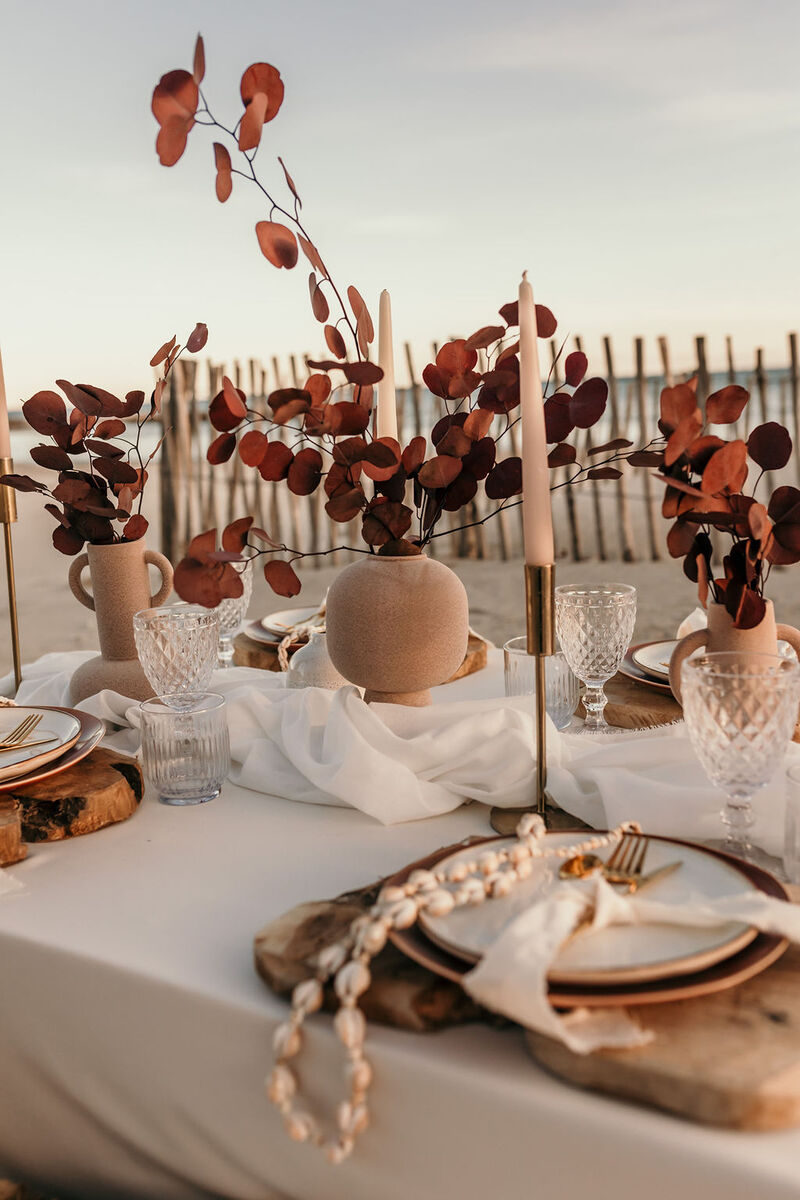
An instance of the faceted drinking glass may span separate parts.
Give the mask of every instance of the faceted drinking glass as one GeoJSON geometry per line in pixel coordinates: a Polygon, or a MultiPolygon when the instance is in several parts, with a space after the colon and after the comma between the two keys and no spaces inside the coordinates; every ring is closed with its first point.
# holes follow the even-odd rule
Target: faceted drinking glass
{"type": "Polygon", "coordinates": [[[140,704],[143,770],[148,780],[157,791],[160,802],[171,805],[193,805],[211,800],[219,794],[230,765],[230,749],[224,697],[210,693],[195,697],[192,707],[177,709],[174,696],[155,697],[140,704]]]}
{"type": "Polygon", "coordinates": [[[224,599],[215,609],[219,622],[219,634],[218,657],[220,667],[228,667],[233,665],[234,651],[234,638],[244,619],[251,599],[253,583],[253,574],[249,564],[232,564],[242,578],[243,592],[241,597],[224,599]]]}
{"type": "MultiPolygon", "coordinates": [[[[547,712],[559,730],[565,729],[570,723],[580,698],[579,683],[561,652],[545,657],[545,688],[547,712]]],[[[535,695],[535,657],[527,653],[527,636],[521,636],[509,640],[504,646],[504,672],[506,696],[535,695]]]]}
{"type": "Polygon", "coordinates": [[[587,584],[583,585],[559,585],[555,590],[557,636],[567,662],[572,670],[585,686],[583,701],[587,716],[581,733],[605,733],[611,731],[603,715],[607,700],[603,686],[618,670],[632,637],[636,618],[636,590],[634,586],[619,584],[587,584]]]}
{"type": "Polygon", "coordinates": [[[740,857],[753,858],[748,832],[753,822],[751,797],[770,781],[782,763],[797,720],[800,697],[800,664],[775,655],[720,651],[684,661],[681,674],[684,719],[693,747],[708,778],[726,795],[726,805],[720,814],[728,832],[722,848],[740,857]]]}
{"type": "Polygon", "coordinates": [[[218,621],[216,612],[198,605],[177,604],[143,610],[133,615],[134,633],[138,656],[144,672],[156,695],[171,695],[176,708],[189,707],[197,695],[205,692],[217,663],[218,621]]]}

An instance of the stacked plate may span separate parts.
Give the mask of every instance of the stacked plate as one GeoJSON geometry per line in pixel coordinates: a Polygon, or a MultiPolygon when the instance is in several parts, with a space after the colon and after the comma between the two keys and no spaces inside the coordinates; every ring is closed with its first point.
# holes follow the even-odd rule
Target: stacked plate
{"type": "Polygon", "coordinates": [[[0,707],[0,741],[9,736],[26,717],[37,716],[41,718],[33,731],[21,745],[5,750],[0,749],[0,793],[15,790],[58,774],[79,762],[93,750],[103,737],[105,729],[102,721],[88,714],[67,707],[0,707]]]}
{"type": "Polygon", "coordinates": [[[277,646],[293,627],[312,621],[319,614],[319,606],[314,607],[297,608],[278,611],[260,620],[250,622],[246,625],[244,630],[248,637],[260,643],[277,646]]]}
{"type": "Polygon", "coordinates": [[[669,682],[669,662],[673,651],[678,643],[676,639],[643,643],[629,647],[619,671],[630,678],[664,692],[671,693],[669,682]]]}
{"type": "MultiPolygon", "coordinates": [[[[786,949],[788,942],[735,921],[711,928],[664,924],[613,926],[598,931],[582,930],[567,942],[552,965],[549,997],[555,1006],[607,1006],[661,1002],[698,996],[733,986],[765,969],[786,949]]],[[[407,955],[441,976],[459,982],[518,913],[544,898],[550,888],[556,886],[551,873],[540,869],[528,880],[517,884],[509,896],[454,910],[444,918],[422,915],[414,928],[390,933],[391,940],[407,955]]],[[[679,906],[755,890],[786,899],[784,887],[763,869],[698,844],[651,836],[647,859],[647,872],[679,860],[681,867],[648,888],[647,898],[679,906]]],[[[462,859],[474,859],[476,843],[438,852],[422,863],[414,863],[389,881],[401,884],[415,867],[446,867],[462,859]]],[[[584,835],[577,833],[548,833],[548,842],[560,845],[580,842],[584,835]]],[[[494,847],[512,843],[514,839],[488,839],[494,847]]]]}

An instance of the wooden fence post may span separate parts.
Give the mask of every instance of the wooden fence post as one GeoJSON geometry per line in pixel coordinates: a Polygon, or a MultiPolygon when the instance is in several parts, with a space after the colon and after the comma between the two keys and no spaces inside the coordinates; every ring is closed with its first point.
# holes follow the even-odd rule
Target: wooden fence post
{"type": "MultiPolygon", "coordinates": [[[[619,526],[619,540],[622,562],[635,562],[635,544],[627,491],[626,464],[622,464],[623,473],[616,485],[617,506],[619,526]]],[[[612,427],[612,439],[622,436],[619,415],[617,384],[614,368],[612,346],[610,336],[604,336],[603,343],[605,354],[612,427]]]]}
{"type": "MultiPolygon", "coordinates": [[[[642,337],[635,337],[636,392],[640,437],[643,446],[649,441],[646,405],[646,379],[644,371],[644,343],[642,337]]],[[[650,472],[645,470],[642,475],[645,503],[645,510],[651,560],[658,561],[662,558],[657,533],[657,513],[650,472]]]]}

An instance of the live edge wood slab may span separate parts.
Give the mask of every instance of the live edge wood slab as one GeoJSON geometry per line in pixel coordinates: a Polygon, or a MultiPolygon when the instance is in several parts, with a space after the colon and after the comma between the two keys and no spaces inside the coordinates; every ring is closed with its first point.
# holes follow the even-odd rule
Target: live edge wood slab
{"type": "MultiPolygon", "coordinates": [[[[597,1052],[587,1056],[573,1054],[558,1042],[526,1030],[525,1039],[535,1061],[565,1082],[664,1110],[696,1122],[744,1130],[777,1130],[800,1124],[800,947],[791,947],[782,958],[760,975],[737,987],[702,999],[646,1006],[638,1016],[643,1026],[656,1032],[655,1041],[637,1050],[597,1052]]],[[[367,1020],[417,1032],[425,1032],[472,1021],[510,1025],[477,1006],[458,986],[429,972],[389,945],[372,961],[373,982],[361,1000],[367,1020]]],[[[314,955],[343,933],[349,923],[374,902],[380,883],[329,900],[301,904],[261,930],[254,942],[255,967],[270,988],[286,998],[296,983],[312,974],[314,955]]],[[[332,994],[326,995],[326,1009],[334,1008],[332,994]]],[[[800,888],[793,890],[793,899],[800,900],[800,888]]]]}
{"type": "Polygon", "coordinates": [[[128,818],[136,811],[143,795],[142,772],[136,760],[99,747],[69,770],[27,787],[21,786],[0,795],[0,865],[9,865],[25,857],[26,849],[22,842],[53,841],[89,833],[128,818]]]}

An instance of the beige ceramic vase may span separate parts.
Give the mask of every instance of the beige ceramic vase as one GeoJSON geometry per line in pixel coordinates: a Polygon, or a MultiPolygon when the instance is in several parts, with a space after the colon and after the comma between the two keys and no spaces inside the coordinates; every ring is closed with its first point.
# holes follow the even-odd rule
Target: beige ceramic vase
{"type": "Polygon", "coordinates": [[[81,603],[95,612],[101,653],[81,666],[73,675],[70,692],[73,705],[103,689],[109,689],[137,700],[147,699],[153,691],[139,663],[134,639],[133,615],[140,610],[161,604],[171,592],[173,573],[171,565],[162,554],[147,549],[143,539],[134,541],[87,546],[87,552],[74,559],[69,572],[69,583],[74,594],[81,603]],[[162,585],[155,595],[151,596],[147,563],[157,566],[162,576],[162,585]],[[81,582],[82,570],[89,566],[93,595],[87,593],[81,582]]]}
{"type": "Polygon", "coordinates": [[[702,648],[711,653],[731,651],[735,652],[776,654],[778,639],[788,642],[800,657],[800,631],[790,625],[776,624],[772,601],[766,601],[766,613],[760,624],[751,629],[740,629],[734,626],[733,619],[722,604],[712,603],[708,605],[708,627],[686,635],[678,644],[670,658],[669,673],[670,687],[676,699],[681,703],[680,675],[683,662],[695,651],[702,648]]]}
{"type": "Polygon", "coordinates": [[[366,702],[384,702],[423,707],[431,702],[430,687],[446,682],[462,664],[468,641],[468,599],[461,581],[447,566],[422,554],[398,557],[369,555],[343,569],[327,593],[326,636],[329,655],[336,669],[350,682],[364,688],[366,702]]]}

